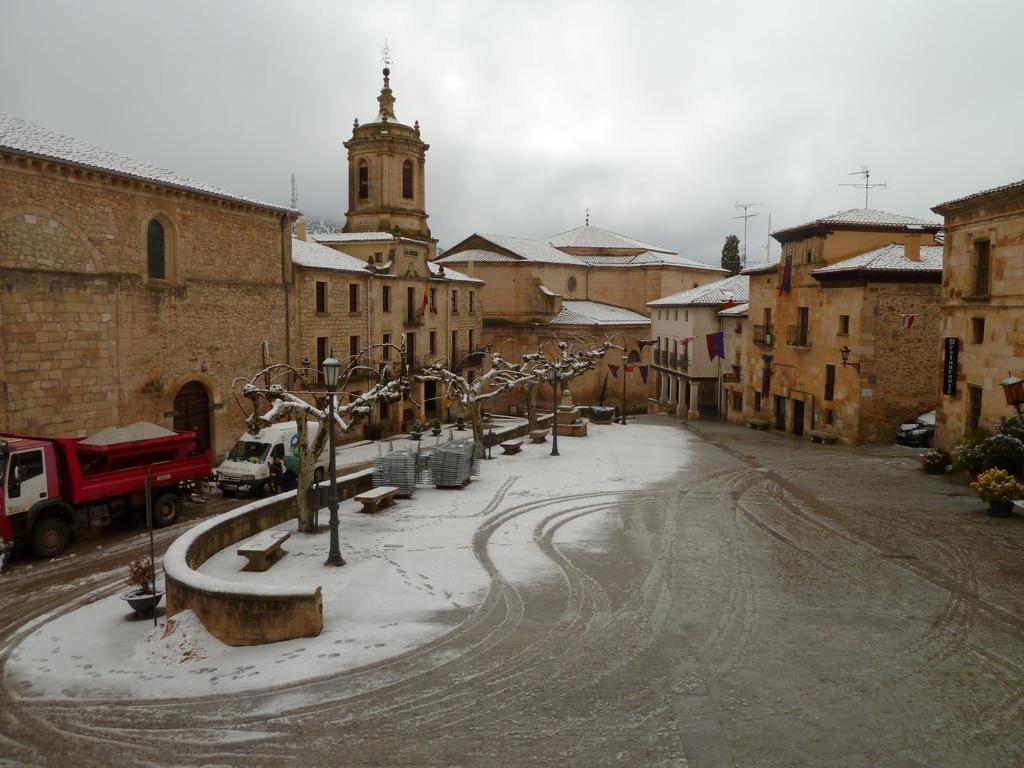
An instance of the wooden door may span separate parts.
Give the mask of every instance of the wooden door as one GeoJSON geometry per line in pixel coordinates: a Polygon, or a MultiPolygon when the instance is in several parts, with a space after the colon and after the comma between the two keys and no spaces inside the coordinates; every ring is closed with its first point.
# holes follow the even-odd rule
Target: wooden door
{"type": "Polygon", "coordinates": [[[175,396],[173,408],[175,413],[173,427],[177,431],[194,431],[197,436],[197,445],[200,451],[206,451],[211,445],[210,406],[209,396],[204,386],[198,382],[193,381],[184,385],[175,396]]]}

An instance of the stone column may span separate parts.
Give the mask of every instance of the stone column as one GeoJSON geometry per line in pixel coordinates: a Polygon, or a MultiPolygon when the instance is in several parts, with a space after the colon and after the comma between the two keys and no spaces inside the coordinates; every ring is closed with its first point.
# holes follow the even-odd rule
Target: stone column
{"type": "Polygon", "coordinates": [[[700,384],[696,381],[689,381],[690,401],[690,405],[687,414],[687,418],[690,420],[699,420],[700,416],[699,409],[699,398],[700,384]]]}

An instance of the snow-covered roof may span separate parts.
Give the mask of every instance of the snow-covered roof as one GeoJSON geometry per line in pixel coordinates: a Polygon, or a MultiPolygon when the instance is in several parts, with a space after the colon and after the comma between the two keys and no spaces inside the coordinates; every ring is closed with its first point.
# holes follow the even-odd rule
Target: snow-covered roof
{"type": "Polygon", "coordinates": [[[575,254],[563,252],[547,241],[509,236],[477,233],[476,237],[493,244],[507,253],[483,248],[469,249],[441,257],[437,261],[448,264],[464,264],[470,261],[478,263],[514,263],[518,261],[579,266],[617,267],[623,268],[659,266],[670,266],[719,272],[726,270],[670,252],[655,250],[646,250],[638,254],[621,255],[575,254]]]}
{"type": "Polygon", "coordinates": [[[1024,189],[1024,180],[1014,182],[988,189],[950,200],[944,202],[932,207],[931,210],[937,213],[942,213],[942,209],[946,207],[964,202],[987,195],[1000,192],[1018,189],[1024,189]]]}
{"type": "Polygon", "coordinates": [[[941,223],[887,212],[875,209],[864,209],[856,208],[842,211],[796,226],[776,231],[771,234],[778,240],[786,239],[786,236],[808,229],[839,227],[852,227],[878,229],[892,229],[901,230],[919,228],[936,231],[942,227],[941,223]]]}
{"type": "Polygon", "coordinates": [[[311,240],[304,240],[292,237],[292,262],[302,267],[359,273],[366,274],[366,262],[351,255],[311,240]]]}
{"type": "Polygon", "coordinates": [[[623,308],[601,303],[589,301],[569,301],[563,300],[561,311],[551,320],[551,324],[558,325],[597,325],[606,326],[629,325],[649,325],[651,321],[649,317],[623,308]]]}
{"type": "Polygon", "coordinates": [[[396,239],[392,234],[385,232],[331,232],[329,233],[315,233],[311,235],[313,239],[320,242],[334,243],[357,242],[390,241],[396,239]]]}
{"type": "Polygon", "coordinates": [[[651,245],[626,236],[596,227],[586,225],[550,236],[546,239],[554,246],[560,248],[581,248],[638,249],[666,253],[675,253],[669,249],[651,245]]]}
{"type": "Polygon", "coordinates": [[[747,302],[749,297],[749,279],[747,275],[740,274],[648,302],[647,306],[659,307],[674,306],[719,305],[729,302],[747,302]]]}
{"type": "Polygon", "coordinates": [[[102,172],[121,177],[140,180],[280,212],[299,214],[297,210],[234,194],[214,185],[206,184],[177,173],[92,145],[73,137],[58,133],[8,114],[0,113],[0,150],[102,172]]]}
{"type": "Polygon", "coordinates": [[[748,315],[749,305],[747,302],[721,310],[716,314],[720,317],[744,317],[748,315]]]}
{"type": "Polygon", "coordinates": [[[768,263],[749,266],[741,270],[740,274],[749,275],[756,274],[760,274],[772,272],[777,272],[779,268],[779,262],[771,262],[773,263],[768,263]]]}
{"type": "Polygon", "coordinates": [[[892,272],[941,273],[943,262],[943,246],[920,246],[920,261],[913,261],[905,257],[904,244],[891,244],[862,254],[848,258],[811,271],[810,274],[817,277],[853,272],[892,272]]]}
{"type": "MultiPolygon", "coordinates": [[[[462,282],[479,284],[483,285],[484,281],[475,277],[469,276],[446,265],[444,268],[444,278],[454,282],[462,282]]],[[[441,265],[436,262],[428,262],[428,267],[432,277],[439,278],[440,276],[441,265]]]]}

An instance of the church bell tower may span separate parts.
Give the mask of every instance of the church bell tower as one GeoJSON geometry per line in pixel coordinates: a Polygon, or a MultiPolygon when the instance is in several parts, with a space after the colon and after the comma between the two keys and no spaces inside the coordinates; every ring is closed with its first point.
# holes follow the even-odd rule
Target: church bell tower
{"type": "Polygon", "coordinates": [[[398,122],[394,110],[395,99],[390,86],[390,69],[386,65],[383,70],[383,86],[377,99],[379,107],[375,119],[368,123],[354,122],[352,137],[343,144],[348,151],[349,197],[344,232],[386,232],[393,235],[432,242],[425,209],[425,154],[430,146],[421,140],[418,120],[412,127],[398,122]]]}

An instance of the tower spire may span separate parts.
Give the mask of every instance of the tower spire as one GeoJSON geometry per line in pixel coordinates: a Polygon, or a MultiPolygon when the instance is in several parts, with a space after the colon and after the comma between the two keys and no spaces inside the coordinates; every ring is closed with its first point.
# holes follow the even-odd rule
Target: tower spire
{"type": "Polygon", "coordinates": [[[391,58],[391,49],[386,38],[381,54],[382,61],[384,65],[383,72],[383,86],[377,100],[379,104],[379,110],[377,118],[378,122],[384,122],[388,120],[396,120],[394,109],[395,98],[392,93],[389,82],[391,58]]]}

